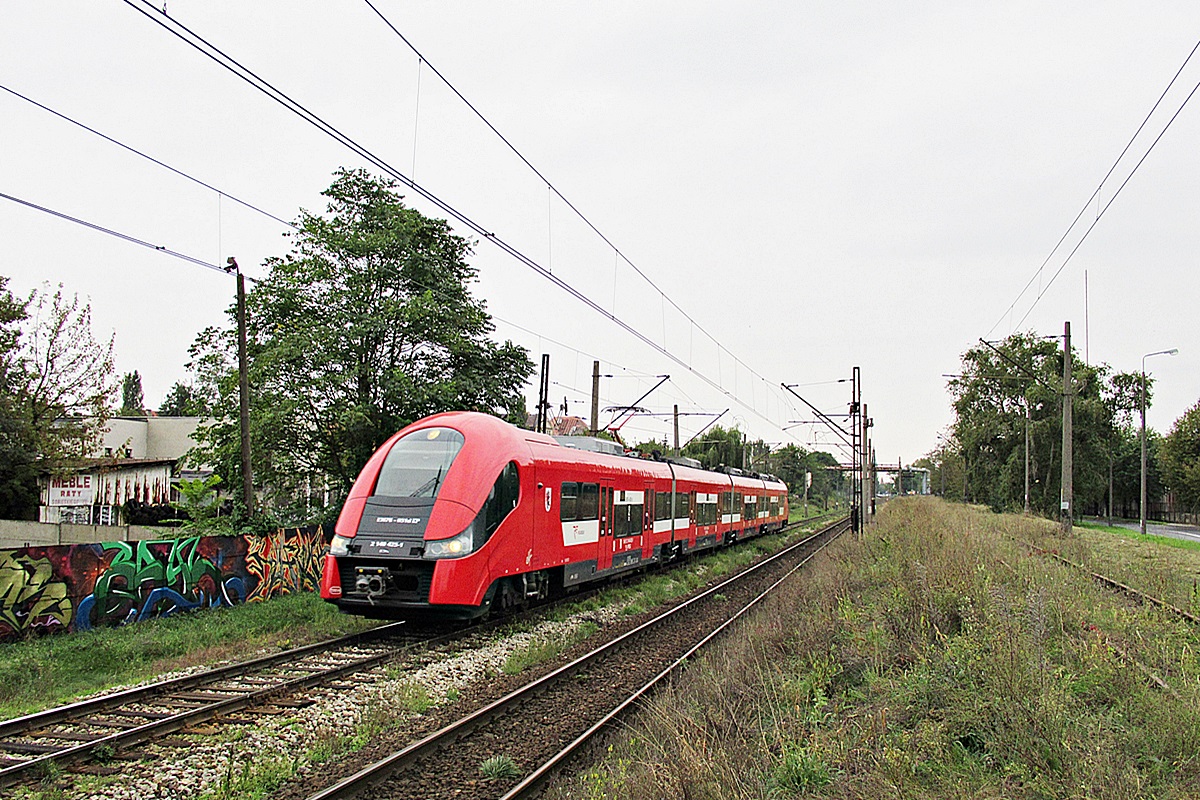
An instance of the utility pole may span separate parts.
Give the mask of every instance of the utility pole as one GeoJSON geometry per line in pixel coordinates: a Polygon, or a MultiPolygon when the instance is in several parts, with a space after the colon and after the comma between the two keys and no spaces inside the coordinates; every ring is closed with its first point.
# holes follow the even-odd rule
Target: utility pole
{"type": "Polygon", "coordinates": [[[227,260],[226,271],[236,273],[236,308],[238,328],[239,409],[239,415],[242,475],[243,481],[243,501],[247,514],[254,514],[254,499],[249,426],[249,390],[247,344],[247,321],[245,297],[245,282],[235,257],[231,256],[227,260]]]}
{"type": "Polygon", "coordinates": [[[679,408],[678,404],[674,404],[673,409],[674,433],[674,452],[677,457],[680,453],[680,443],[679,420],[679,408]]]}
{"type": "Polygon", "coordinates": [[[546,433],[549,404],[548,397],[549,375],[549,354],[542,354],[541,361],[541,370],[536,421],[536,433],[546,433]]]}
{"type": "Polygon", "coordinates": [[[592,436],[596,436],[599,432],[598,424],[599,420],[600,367],[600,360],[594,360],[593,365],[590,427],[592,436]]]}
{"type": "Polygon", "coordinates": [[[860,517],[864,529],[870,520],[870,488],[868,481],[873,480],[869,436],[869,420],[867,404],[863,401],[860,405],[861,411],[860,415],[861,427],[860,441],[862,449],[860,459],[862,477],[859,488],[859,497],[860,517]]]}
{"type": "Polygon", "coordinates": [[[1063,375],[1062,468],[1060,507],[1063,536],[1072,535],[1073,515],[1073,390],[1070,321],[1065,321],[1064,326],[1063,351],[1063,375]]]}
{"type": "Polygon", "coordinates": [[[1031,512],[1030,503],[1030,410],[1028,398],[1026,396],[1025,401],[1025,435],[1024,458],[1024,514],[1028,516],[1031,512]]]}

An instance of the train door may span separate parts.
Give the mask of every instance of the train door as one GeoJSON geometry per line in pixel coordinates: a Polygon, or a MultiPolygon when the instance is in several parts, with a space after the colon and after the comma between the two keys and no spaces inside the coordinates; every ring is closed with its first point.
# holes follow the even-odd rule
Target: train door
{"type": "Polygon", "coordinates": [[[653,558],[655,543],[654,531],[655,509],[655,497],[654,486],[652,482],[646,481],[644,487],[642,513],[643,519],[640,540],[643,552],[643,558],[653,558]]]}
{"type": "Polygon", "coordinates": [[[610,569],[612,565],[615,540],[613,533],[613,524],[614,520],[613,509],[614,492],[611,483],[601,483],[599,493],[599,530],[597,572],[610,569]]]}

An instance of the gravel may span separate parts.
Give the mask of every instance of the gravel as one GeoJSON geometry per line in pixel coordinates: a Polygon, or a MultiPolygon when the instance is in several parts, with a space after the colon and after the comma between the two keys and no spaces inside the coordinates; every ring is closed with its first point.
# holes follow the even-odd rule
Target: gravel
{"type": "Polygon", "coordinates": [[[509,655],[537,639],[569,639],[586,621],[608,627],[621,618],[618,608],[582,613],[562,621],[544,621],[525,631],[480,635],[456,646],[453,652],[425,652],[406,663],[378,668],[342,680],[341,687],[353,682],[353,688],[322,688],[308,691],[302,696],[312,704],[276,714],[239,714],[235,725],[204,724],[191,735],[176,735],[120,755],[97,771],[107,773],[96,778],[65,774],[59,784],[64,800],[140,800],[144,798],[187,799],[220,794],[225,787],[270,765],[287,773],[305,768],[323,771],[321,764],[309,765],[308,754],[329,747],[341,737],[353,737],[362,722],[395,719],[393,727],[411,737],[431,728],[430,716],[451,697],[466,698],[475,688],[494,682],[509,655]],[[422,689],[431,706],[423,713],[411,710],[422,689]]]}

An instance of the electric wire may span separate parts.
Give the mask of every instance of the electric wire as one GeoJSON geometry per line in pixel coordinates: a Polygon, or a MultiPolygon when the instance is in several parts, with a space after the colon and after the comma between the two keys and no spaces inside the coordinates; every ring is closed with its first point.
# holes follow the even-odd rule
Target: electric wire
{"type": "Polygon", "coordinates": [[[223,274],[228,274],[226,270],[222,267],[171,249],[142,240],[132,236],[49,208],[5,193],[0,192],[0,197],[27,207],[88,228],[123,240],[127,242],[142,246],[187,262],[214,270],[223,274]]]}
{"type": "Polygon", "coordinates": [[[0,89],[49,113],[161,167],[206,189],[210,190],[268,218],[295,229],[294,223],[285,220],[253,204],[239,198],[141,151],[45,105],[7,86],[0,84],[0,89]]]}
{"type": "MultiPolygon", "coordinates": [[[[1065,231],[1010,305],[982,338],[987,339],[1014,309],[1065,241],[1102,190],[1104,185],[1130,149],[1200,46],[1200,40],[1198,40],[1123,149],[1065,231]]],[[[1040,289],[1036,298],[1014,329],[1019,329],[1037,304],[1085,240],[1101,217],[1137,170],[1195,92],[1194,88],[1133,169],[1103,209],[1098,214],[1064,262],[1055,273],[1050,282],[1040,289]]]]}
{"type": "MultiPolygon", "coordinates": [[[[147,0],[121,0],[127,5],[172,35],[247,83],[355,153],[390,177],[409,187],[445,213],[451,216],[519,262],[534,271],[648,346],[742,406],[748,412],[775,428],[779,425],[662,346],[629,323],[603,308],[599,303],[516,248],[455,207],[412,179],[249,69],[179,21],[156,8],[147,0]]],[[[718,343],[737,362],[746,365],[718,343]]]]}
{"type": "Polygon", "coordinates": [[[496,135],[505,146],[556,196],[607,246],[623,261],[694,327],[718,347],[724,350],[739,364],[773,390],[773,384],[724,346],[677,303],[625,254],[520,151],[459,89],[387,18],[371,0],[363,1],[393,33],[417,56],[419,65],[427,66],[454,95],[458,97],[483,124],[496,135]]]}
{"type": "Polygon", "coordinates": [[[1020,328],[1041,299],[1074,256],[1094,228],[1135,174],[1188,103],[1200,88],[1200,82],[1197,83],[1146,151],[1113,195],[1086,230],[1082,238],[1074,247],[1043,289],[1040,290],[1033,303],[1018,323],[1017,328],[1020,328]]]}

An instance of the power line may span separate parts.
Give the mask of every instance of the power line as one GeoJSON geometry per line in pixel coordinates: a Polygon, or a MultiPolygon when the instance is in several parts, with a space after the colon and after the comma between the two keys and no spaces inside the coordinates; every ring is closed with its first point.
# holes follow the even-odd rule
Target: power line
{"type": "MultiPolygon", "coordinates": [[[[1013,310],[1062,245],[1101,191],[1105,183],[1116,169],[1193,56],[1200,47],[1200,40],[1194,46],[1123,149],[1058,241],[1015,299],[983,338],[987,338],[1013,310]]],[[[1019,329],[1042,297],[1075,254],[1104,214],[1150,153],[1200,86],[1199,82],[1176,111],[1104,207],[1095,218],[1047,284],[1041,289],[1031,305],[1014,329],[1019,329]]]]}
{"type": "MultiPolygon", "coordinates": [[[[390,177],[408,186],[445,213],[451,216],[519,262],[551,282],[657,352],[666,357],[770,425],[779,427],[776,423],[668,350],[627,322],[608,311],[583,292],[553,273],[458,209],[409,177],[227,54],[182,23],[156,8],[147,0],[123,0],[127,5],[194,49],[252,86],[367,161],[390,177]]],[[[718,342],[718,346],[762,380],[766,381],[718,342]]]]}
{"type": "Polygon", "coordinates": [[[76,126],[149,161],[175,174],[214,192],[258,213],[284,225],[295,228],[294,224],[216,187],[204,181],[167,164],[138,149],[126,144],[66,115],[32,99],[4,85],[0,85],[0,89],[76,126]]]}
{"type": "Polygon", "coordinates": [[[193,264],[211,269],[225,274],[225,270],[220,266],[202,260],[137,238],[37,204],[0,192],[0,197],[30,208],[91,229],[156,251],[188,262],[193,264]]]}
{"type": "MultiPolygon", "coordinates": [[[[418,67],[427,66],[448,89],[463,102],[488,129],[492,131],[509,150],[556,196],[604,243],[668,303],[716,346],[763,383],[768,392],[774,392],[773,384],[722,344],[649,277],[644,271],[627,256],[518,149],[424,54],[385,16],[371,0],[363,0],[366,4],[393,33],[418,57],[418,67]]],[[[776,395],[777,399],[781,399],[782,395],[776,395]]]]}
{"type": "Polygon", "coordinates": [[[379,18],[419,59],[419,65],[427,66],[470,110],[490,130],[507,146],[509,150],[537,176],[547,187],[558,198],[622,260],[650,285],[660,296],[712,342],[723,349],[737,362],[765,383],[766,379],[725,347],[655,283],[649,276],[628,257],[580,210],[441,72],[376,6],[371,0],[363,0],[366,4],[379,18]]]}

